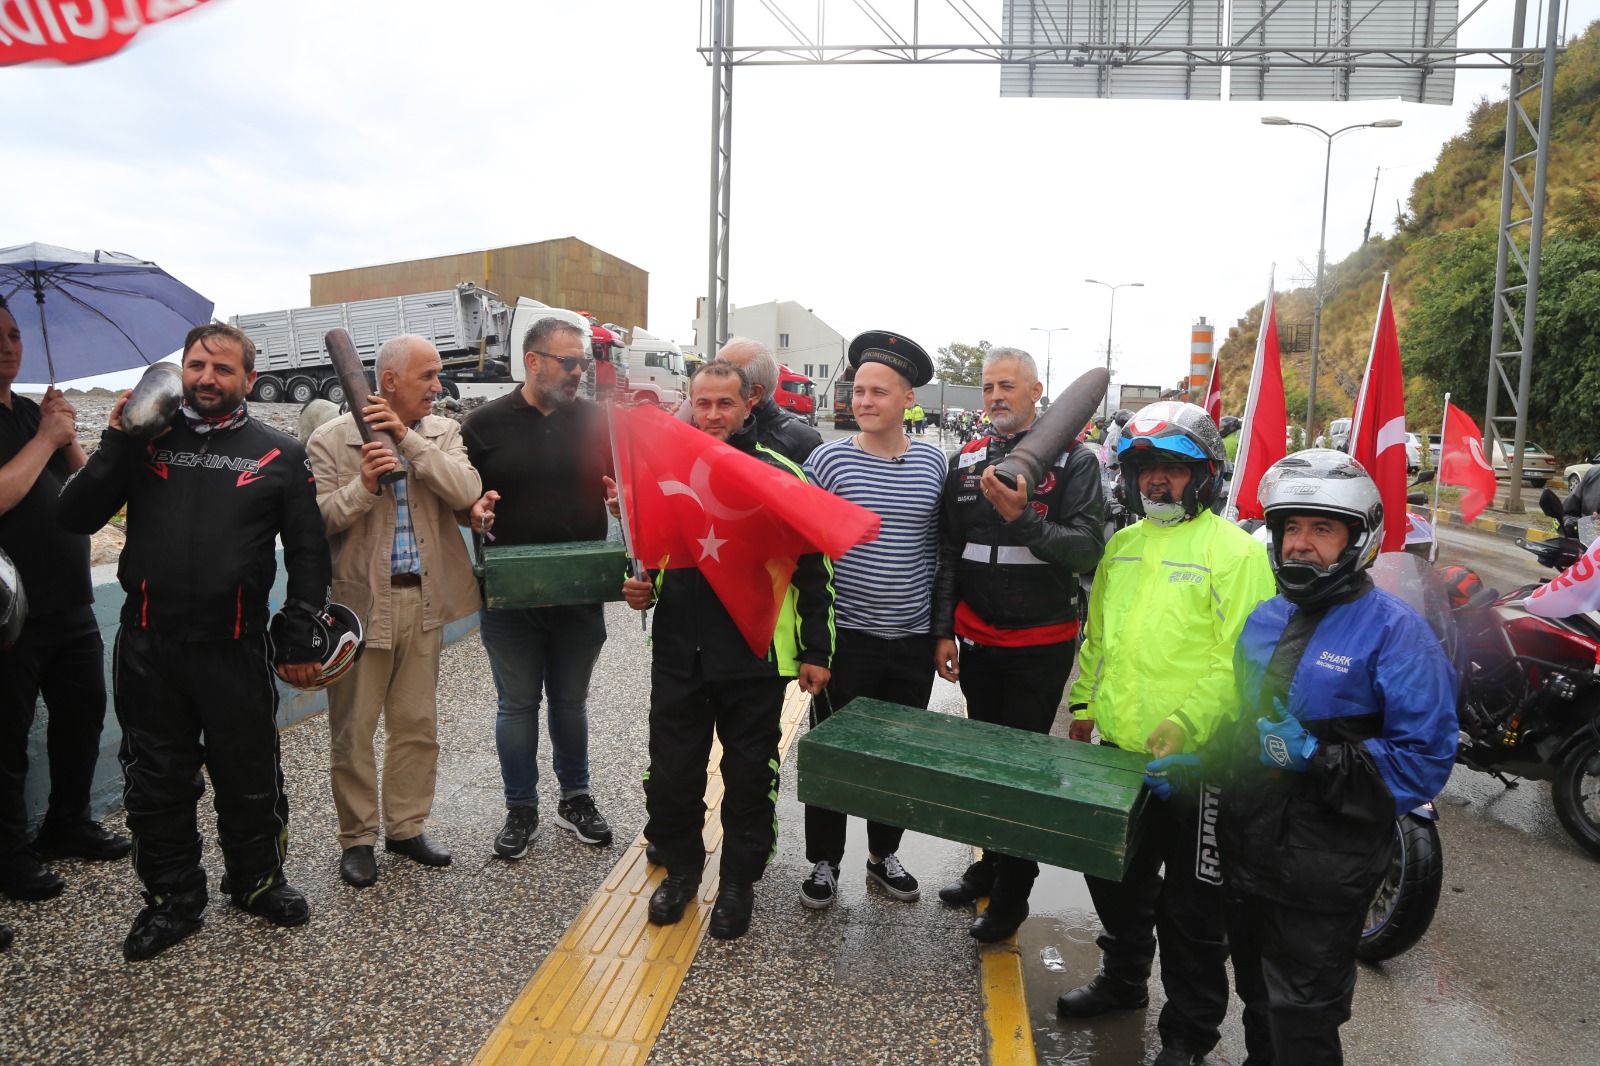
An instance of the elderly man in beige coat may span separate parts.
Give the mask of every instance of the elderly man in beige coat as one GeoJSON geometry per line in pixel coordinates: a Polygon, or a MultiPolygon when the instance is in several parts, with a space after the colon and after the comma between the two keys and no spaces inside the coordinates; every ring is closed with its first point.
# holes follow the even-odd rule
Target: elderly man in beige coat
{"type": "Polygon", "coordinates": [[[377,875],[374,848],[378,834],[378,792],[374,737],[380,712],[384,717],[387,747],[381,784],[385,848],[428,866],[448,866],[451,856],[422,831],[434,797],[438,752],[435,697],[444,625],[479,610],[480,598],[454,512],[468,508],[481,494],[481,479],[468,460],[458,422],[428,413],[440,393],[441,356],[425,338],[406,334],[385,343],[375,363],[378,391],[359,412],[369,426],[391,432],[400,446],[398,459],[377,442],[362,444],[354,412],[324,424],[311,435],[308,450],[331,549],[335,584],[351,583],[371,590],[373,602],[366,624],[366,649],[352,670],[329,690],[330,772],[339,823],[342,879],[356,888],[373,884],[377,875]],[[379,479],[402,464],[408,476],[387,486],[379,479]]]}

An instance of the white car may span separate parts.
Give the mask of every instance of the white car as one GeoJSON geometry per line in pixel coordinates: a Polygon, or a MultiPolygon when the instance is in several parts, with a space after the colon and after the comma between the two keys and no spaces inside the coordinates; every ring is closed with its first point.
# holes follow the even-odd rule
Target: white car
{"type": "Polygon", "coordinates": [[[1408,475],[1414,475],[1420,470],[1424,444],[1422,437],[1418,433],[1407,432],[1405,445],[1407,468],[1408,475]]]}
{"type": "Polygon", "coordinates": [[[1575,491],[1585,474],[1596,465],[1600,465],[1600,455],[1591,456],[1590,461],[1569,465],[1563,469],[1562,474],[1569,493],[1575,491]]]}

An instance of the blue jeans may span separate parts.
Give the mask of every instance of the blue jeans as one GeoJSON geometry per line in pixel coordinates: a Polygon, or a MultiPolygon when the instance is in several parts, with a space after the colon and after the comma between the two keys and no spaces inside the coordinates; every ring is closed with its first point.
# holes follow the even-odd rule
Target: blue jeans
{"type": "Polygon", "coordinates": [[[508,807],[537,805],[539,720],[541,697],[547,697],[553,767],[564,798],[590,792],[587,741],[587,695],[593,669],[606,636],[602,604],[480,611],[480,636],[489,658],[498,696],[496,743],[508,807]]]}

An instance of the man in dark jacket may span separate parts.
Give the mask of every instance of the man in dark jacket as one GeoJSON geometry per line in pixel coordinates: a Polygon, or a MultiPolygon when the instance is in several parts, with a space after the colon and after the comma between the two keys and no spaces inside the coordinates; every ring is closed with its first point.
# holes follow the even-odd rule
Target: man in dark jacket
{"type": "MultiPolygon", "coordinates": [[[[1222,779],[1218,833],[1236,985],[1245,1006],[1243,1015],[1248,1062],[1284,1066],[1326,1066],[1343,1062],[1338,1029],[1350,1017],[1358,947],[1368,908],[1391,862],[1396,817],[1434,798],[1451,774],[1457,742],[1454,672],[1426,621],[1403,601],[1375,587],[1367,572],[1382,543],[1383,513],[1377,488],[1357,462],[1332,450],[1310,450],[1281,459],[1264,475],[1259,492],[1272,540],[1269,556],[1281,595],[1263,603],[1250,615],[1234,652],[1234,671],[1241,716],[1203,752],[1207,773],[1222,779]]],[[[1147,780],[1158,793],[1198,763],[1193,753],[1157,759],[1147,780]]]]}
{"type": "MultiPolygon", "coordinates": [[[[797,678],[802,690],[815,696],[828,684],[833,645],[831,566],[824,555],[810,554],[800,558],[767,655],[756,656],[699,568],[661,569],[653,581],[631,578],[623,585],[626,601],[639,611],[660,600],[654,623],[646,832],[668,874],[649,902],[649,919],[656,924],[675,924],[699,890],[705,856],[702,840],[707,765],[714,728],[723,745],[720,770],[725,788],[721,811],[724,838],[719,892],[708,924],[711,936],[731,940],[747,932],[753,908],[753,883],[761,877],[776,845],[775,805],[783,694],[790,678],[797,678]]],[[[757,442],[750,413],[754,398],[746,374],[733,363],[717,360],[703,366],[692,381],[690,403],[699,429],[756,458],[801,478],[800,468],[757,442]]]]}
{"type": "Polygon", "coordinates": [[[1566,498],[1563,508],[1565,514],[1575,519],[1587,516],[1600,515],[1600,464],[1596,464],[1584,474],[1577,486],[1566,498]]]}
{"type": "Polygon", "coordinates": [[[215,323],[190,331],[182,359],[184,404],[172,424],[147,443],[124,431],[121,417],[128,393],[115,404],[98,450],[61,491],[59,521],[68,532],[90,534],[127,505],[127,539],[117,571],[126,597],[115,654],[115,708],[121,727],[127,821],[135,841],[134,862],[147,900],[123,945],[129,961],[153,957],[199,929],[208,897],[195,807],[203,792],[202,766],[211,774],[226,874],[221,885],[234,905],[284,927],[306,922],[310,905],[284,878],[288,809],[279,757],[275,674],[298,687],[314,684],[319,674],[312,613],[327,602],[331,565],[309,464],[298,441],[251,418],[245,398],[254,381],[254,346],[242,331],[215,323]],[[268,597],[276,570],[274,541],[281,536],[289,580],[278,649],[268,641],[268,597]]]}
{"type": "Polygon", "coordinates": [[[716,359],[740,365],[748,377],[755,402],[752,411],[756,438],[759,443],[797,464],[803,464],[813,450],[822,443],[820,433],[800,418],[777,404],[774,397],[779,384],[779,364],[773,352],[766,344],[748,337],[733,337],[719,349],[716,359]]]}
{"type": "MultiPolygon", "coordinates": [[[[1094,573],[1104,544],[1100,466],[1090,447],[1074,444],[1051,465],[1041,484],[1007,488],[991,469],[1020,443],[1033,424],[1042,388],[1032,356],[1018,348],[998,347],[986,352],[982,387],[993,434],[969,442],[951,460],[944,488],[933,612],[936,664],[941,677],[961,685],[970,718],[1040,733],[1050,732],[1072,667],[1079,622],[1080,575],[1094,573]]],[[[991,905],[971,926],[971,936],[986,943],[1012,936],[1028,914],[1028,897],[1039,869],[1035,862],[989,853],[938,894],[945,903],[963,907],[988,894],[991,905]]]]}
{"type": "Polygon", "coordinates": [[[29,602],[28,616],[14,647],[0,650],[0,893],[21,900],[45,900],[63,892],[64,879],[40,863],[40,855],[114,861],[132,849],[127,837],[111,833],[90,817],[90,795],[106,707],[102,639],[94,613],[88,537],[63,534],[57,523],[58,498],[63,482],[87,461],[77,437],[75,412],[60,391],[48,388],[41,404],[11,390],[21,366],[22,336],[16,319],[0,300],[0,547],[14,563],[29,602]],[[29,770],[28,740],[41,692],[48,710],[47,753],[51,789],[44,823],[30,846],[24,790],[29,770]]]}

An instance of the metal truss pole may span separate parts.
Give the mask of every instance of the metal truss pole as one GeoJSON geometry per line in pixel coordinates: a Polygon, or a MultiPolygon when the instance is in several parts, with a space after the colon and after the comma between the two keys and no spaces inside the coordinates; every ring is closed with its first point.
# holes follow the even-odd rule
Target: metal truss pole
{"type": "Polygon", "coordinates": [[[711,23],[710,60],[712,75],[712,128],[710,170],[708,276],[704,312],[707,333],[703,355],[709,360],[729,335],[729,302],[728,297],[731,152],[731,101],[733,70],[732,55],[734,0],[711,0],[711,23]]]}
{"type": "MultiPolygon", "coordinates": [[[[1550,0],[1539,82],[1525,77],[1532,63],[1519,63],[1510,71],[1499,233],[1483,447],[1492,464],[1493,448],[1502,423],[1512,423],[1512,449],[1506,457],[1509,478],[1505,506],[1512,513],[1524,512],[1522,471],[1535,336],[1549,146],[1561,4],[1550,0]],[[1538,124],[1531,120],[1524,105],[1526,96],[1536,91],[1540,93],[1538,124]],[[1534,181],[1531,195],[1518,167],[1534,159],[1534,181]],[[1519,152],[1520,127],[1525,128],[1535,141],[1531,151],[1519,152]],[[1499,415],[1500,387],[1508,394],[1513,415],[1499,415]],[[1517,383],[1514,387],[1504,364],[1514,359],[1519,362],[1517,383]],[[1515,349],[1504,350],[1505,326],[1509,322],[1514,337],[1515,349]],[[1527,226],[1527,253],[1518,245],[1518,230],[1527,226]],[[1519,200],[1527,210],[1527,217],[1514,219],[1513,207],[1519,200]],[[1519,284],[1510,276],[1512,258],[1523,277],[1519,284]],[[1522,295],[1520,318],[1513,300],[1518,293],[1522,295]]],[[[1516,0],[1513,48],[1522,48],[1527,2],[1516,0]]]]}

